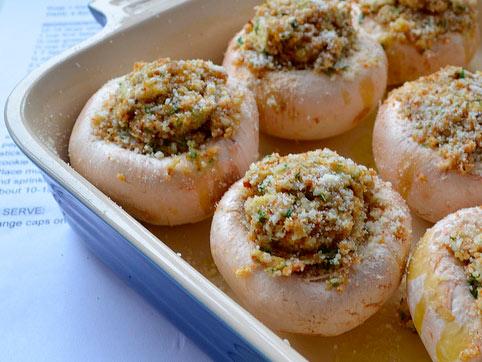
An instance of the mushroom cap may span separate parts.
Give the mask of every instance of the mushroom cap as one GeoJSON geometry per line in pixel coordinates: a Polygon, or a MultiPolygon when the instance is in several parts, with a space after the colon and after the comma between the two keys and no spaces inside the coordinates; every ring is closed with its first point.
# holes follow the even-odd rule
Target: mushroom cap
{"type": "Polygon", "coordinates": [[[138,219],[154,224],[163,225],[174,225],[197,222],[211,216],[214,209],[214,205],[233,182],[239,179],[258,155],[258,113],[255,100],[251,92],[234,80],[228,80],[228,87],[241,87],[244,97],[241,107],[240,123],[233,137],[212,139],[206,144],[217,148],[217,157],[213,164],[198,170],[193,162],[187,159],[186,154],[158,159],[154,157],[134,152],[115,144],[99,139],[93,134],[92,117],[102,109],[104,102],[117,90],[122,77],[109,81],[91,97],[79,115],[72,131],[69,143],[69,156],[72,167],[103,192],[138,219]]]}
{"type": "Polygon", "coordinates": [[[231,41],[226,52],[223,64],[229,75],[243,81],[255,93],[260,115],[260,130],[268,134],[286,139],[313,140],[334,136],[350,130],[374,110],[385,93],[387,73],[387,61],[382,47],[362,31],[358,37],[358,48],[348,59],[348,69],[340,74],[329,75],[316,73],[311,70],[292,70],[266,71],[259,80],[246,66],[239,62],[240,52],[236,45],[236,40],[242,32],[238,33],[231,41]]]}
{"type": "Polygon", "coordinates": [[[411,232],[411,219],[408,209],[400,196],[391,189],[390,185],[376,178],[375,191],[380,198],[388,202],[389,207],[378,221],[378,229],[385,242],[381,243],[369,239],[361,251],[361,262],[353,266],[349,276],[349,280],[342,291],[327,287],[324,281],[313,281],[294,274],[288,277],[274,277],[265,272],[263,268],[254,264],[251,255],[256,246],[249,238],[245,223],[242,179],[236,182],[222,198],[215,212],[211,228],[211,250],[214,261],[221,274],[248,310],[273,329],[288,332],[332,336],[341,334],[358,326],[375,313],[399,286],[409,250],[409,240],[411,232]],[[394,218],[400,219],[405,237],[400,238],[394,237],[393,222],[394,218]],[[236,273],[247,266],[251,266],[247,273],[236,273]]]}
{"type": "Polygon", "coordinates": [[[482,318],[478,310],[475,299],[469,291],[467,279],[461,264],[448,250],[442,241],[448,237],[454,232],[463,228],[467,222],[477,222],[482,233],[482,207],[476,207],[460,210],[439,221],[433,228],[429,229],[419,242],[409,264],[407,283],[408,303],[415,326],[425,346],[433,361],[482,361],[482,318]]]}
{"type": "MultiPolygon", "coordinates": [[[[464,34],[451,32],[444,35],[434,41],[430,49],[420,52],[413,43],[406,41],[396,39],[384,46],[388,62],[388,80],[387,82],[389,86],[399,85],[404,83],[435,72],[447,65],[462,66],[466,68],[474,56],[478,47],[480,40],[478,22],[475,22],[474,27],[464,34]]],[[[370,17],[365,17],[361,27],[374,38],[378,40],[384,33],[383,28],[370,17]]]]}
{"type": "Polygon", "coordinates": [[[380,107],[375,123],[373,135],[373,154],[379,173],[383,179],[391,182],[393,186],[407,202],[411,209],[415,211],[419,216],[431,222],[435,222],[447,215],[459,209],[474,206],[482,205],[482,174],[476,172],[463,174],[457,171],[444,171],[438,166],[443,160],[437,151],[423,146],[412,139],[407,128],[408,122],[400,113],[401,102],[389,97],[385,103],[380,107]]]}

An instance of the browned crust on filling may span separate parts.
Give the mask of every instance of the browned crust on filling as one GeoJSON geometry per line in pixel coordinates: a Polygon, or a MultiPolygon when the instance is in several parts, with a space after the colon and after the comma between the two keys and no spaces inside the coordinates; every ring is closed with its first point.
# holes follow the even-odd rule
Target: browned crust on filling
{"type": "Polygon", "coordinates": [[[474,0],[364,0],[355,0],[360,6],[362,12],[359,20],[362,24],[365,18],[372,19],[382,27],[383,33],[378,40],[385,48],[395,41],[408,42],[414,45],[421,52],[431,48],[435,42],[448,33],[455,33],[466,34],[476,29],[477,19],[474,0]]]}
{"type": "Polygon", "coordinates": [[[237,39],[237,47],[240,53],[239,62],[246,64],[251,71],[260,76],[266,71],[270,70],[291,69],[312,69],[317,72],[330,74],[341,72],[347,68],[346,58],[352,53],[355,46],[357,36],[352,24],[351,5],[347,2],[328,0],[323,2],[310,0],[269,0],[255,8],[255,17],[245,25],[242,33],[237,39]]]}
{"type": "Polygon", "coordinates": [[[216,148],[206,146],[207,141],[217,138],[231,138],[239,124],[242,93],[227,86],[227,75],[222,67],[217,66],[208,61],[198,60],[185,60],[175,61],[165,58],[149,63],[136,63],[133,71],[120,80],[119,88],[103,103],[103,109],[95,114],[92,121],[95,137],[117,144],[129,150],[161,159],[165,157],[184,154],[199,166],[211,163],[216,157],[216,148]]]}
{"type": "MultiPolygon", "coordinates": [[[[270,275],[279,276],[301,275],[306,278],[326,280],[328,286],[337,288],[341,290],[348,280],[351,267],[361,261],[360,248],[366,245],[368,239],[374,240],[381,234],[377,220],[381,217],[389,205],[378,197],[375,188],[375,172],[340,156],[334,152],[325,149],[306,153],[283,156],[272,154],[252,166],[243,179],[245,224],[249,232],[249,237],[257,246],[251,255],[255,264],[262,265],[270,275]]],[[[394,223],[400,238],[404,237],[401,222],[398,218],[394,223]]],[[[376,240],[382,244],[384,240],[376,240]]]]}
{"type": "Polygon", "coordinates": [[[438,166],[444,171],[457,170],[462,173],[480,173],[480,164],[482,160],[482,72],[472,73],[460,67],[446,67],[437,73],[406,84],[392,93],[391,97],[399,101],[401,116],[407,120],[409,132],[413,140],[423,146],[437,151],[443,160],[438,166]]]}

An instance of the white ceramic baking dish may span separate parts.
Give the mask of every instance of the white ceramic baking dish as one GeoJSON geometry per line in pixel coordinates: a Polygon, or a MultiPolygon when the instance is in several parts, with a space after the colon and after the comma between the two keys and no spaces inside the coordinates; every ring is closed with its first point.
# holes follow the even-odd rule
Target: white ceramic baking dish
{"type": "MultiPolygon", "coordinates": [[[[360,327],[340,337],[329,338],[276,334],[239,306],[213,265],[209,251],[209,234],[210,220],[197,224],[171,228],[142,225],[94,187],[68,165],[67,144],[74,121],[87,99],[107,80],[128,72],[135,61],[147,61],[166,56],[173,58],[202,58],[220,62],[228,41],[251,15],[255,0],[97,0],[90,5],[94,15],[105,27],[99,34],[48,62],[25,78],[12,92],[5,109],[7,124],[12,137],[21,149],[42,171],[57,201],[64,211],[70,224],[83,238],[95,254],[195,340],[216,360],[303,360],[302,355],[313,360],[405,361],[427,361],[428,357],[417,335],[399,324],[396,312],[399,295],[394,296],[382,310],[360,327]]],[[[371,151],[372,118],[345,135],[320,142],[290,142],[261,136],[261,154],[276,151],[281,153],[298,152],[321,147],[328,147],[369,166],[373,166],[371,151]]],[[[429,226],[415,217],[415,239],[429,226]]]]}

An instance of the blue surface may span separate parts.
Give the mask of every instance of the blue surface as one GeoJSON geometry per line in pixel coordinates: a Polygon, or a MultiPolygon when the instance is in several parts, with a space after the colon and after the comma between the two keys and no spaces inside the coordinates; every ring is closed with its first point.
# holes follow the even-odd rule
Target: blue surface
{"type": "Polygon", "coordinates": [[[71,226],[82,238],[95,255],[149,301],[152,305],[169,319],[216,361],[263,361],[267,359],[223,321],[196,299],[163,270],[146,256],[99,216],[76,198],[49,175],[43,174],[52,191],[55,199],[64,212],[67,220],[71,226]]]}

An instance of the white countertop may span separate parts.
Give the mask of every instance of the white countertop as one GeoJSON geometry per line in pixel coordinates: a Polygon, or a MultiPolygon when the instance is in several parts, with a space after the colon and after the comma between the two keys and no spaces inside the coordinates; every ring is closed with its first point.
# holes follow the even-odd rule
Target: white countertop
{"type": "MultiPolygon", "coordinates": [[[[0,126],[0,361],[66,361],[91,361],[208,360],[207,356],[174,326],[121,281],[91,253],[65,222],[61,212],[34,166],[20,153],[7,134],[2,117],[0,126]]],[[[91,35],[100,29],[88,12],[85,0],[42,0],[30,1],[0,0],[0,103],[2,107],[11,89],[29,71],[53,55],[91,35]]]]}

